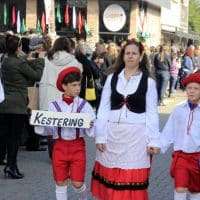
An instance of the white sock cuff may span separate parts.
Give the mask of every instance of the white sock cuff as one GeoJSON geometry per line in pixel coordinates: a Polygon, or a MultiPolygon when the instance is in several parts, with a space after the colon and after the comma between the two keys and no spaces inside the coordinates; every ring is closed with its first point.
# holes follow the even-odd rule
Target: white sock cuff
{"type": "Polygon", "coordinates": [[[180,193],[175,191],[174,192],[174,200],[186,200],[187,194],[186,192],[181,193],[180,191],[180,193]]]}
{"type": "Polygon", "coordinates": [[[76,188],[73,186],[74,189],[76,193],[81,193],[87,189],[85,188],[87,188],[85,184],[83,184],[80,188],[76,188]]]}
{"type": "Polygon", "coordinates": [[[200,200],[200,193],[190,193],[190,200],[200,200]]]}
{"type": "Polygon", "coordinates": [[[66,193],[67,191],[67,185],[62,186],[56,185],[56,193],[66,193]]]}

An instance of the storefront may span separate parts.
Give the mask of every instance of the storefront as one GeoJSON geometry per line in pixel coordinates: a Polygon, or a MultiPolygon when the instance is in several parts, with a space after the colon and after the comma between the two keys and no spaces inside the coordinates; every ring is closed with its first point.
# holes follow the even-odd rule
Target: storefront
{"type": "MultiPolygon", "coordinates": [[[[42,25],[41,29],[46,30],[51,34],[65,35],[69,37],[84,38],[93,46],[101,37],[105,41],[111,40],[117,42],[128,38],[137,37],[146,37],[147,43],[150,45],[156,45],[160,43],[161,37],[161,29],[160,18],[161,6],[168,6],[167,2],[170,0],[162,1],[152,1],[146,0],[142,1],[122,0],[16,0],[17,8],[21,10],[21,18],[25,18],[26,28],[35,28],[42,25]]],[[[11,23],[11,17],[8,25],[6,27],[1,20],[1,26],[6,30],[10,29],[11,23]]],[[[9,13],[12,9],[13,1],[9,1],[9,13]]],[[[3,3],[1,3],[0,11],[3,13],[3,3]]]]}
{"type": "Polygon", "coordinates": [[[26,0],[1,0],[0,3],[0,30],[3,31],[11,30],[15,32],[17,32],[17,19],[20,19],[20,29],[23,29],[22,23],[24,23],[23,25],[25,24],[26,12],[26,0]]]}

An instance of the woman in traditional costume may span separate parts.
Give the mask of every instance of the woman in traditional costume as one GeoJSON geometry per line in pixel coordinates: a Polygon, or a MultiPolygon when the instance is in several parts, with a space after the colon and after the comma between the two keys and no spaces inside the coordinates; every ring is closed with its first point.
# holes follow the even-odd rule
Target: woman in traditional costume
{"type": "Polygon", "coordinates": [[[96,159],[92,177],[91,190],[94,197],[99,200],[148,200],[148,195],[147,191],[149,180],[150,165],[151,155],[159,152],[159,123],[157,107],[157,95],[156,84],[154,80],[150,78],[145,64],[142,59],[144,49],[142,44],[133,39],[128,41],[126,45],[122,49],[120,54],[115,64],[114,71],[107,79],[103,91],[97,117],[96,130],[96,144],[97,148],[96,159]]]}

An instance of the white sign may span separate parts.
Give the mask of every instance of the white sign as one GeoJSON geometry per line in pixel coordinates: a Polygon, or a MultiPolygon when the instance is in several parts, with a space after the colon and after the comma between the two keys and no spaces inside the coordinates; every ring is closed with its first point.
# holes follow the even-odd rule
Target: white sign
{"type": "Polygon", "coordinates": [[[30,119],[30,123],[31,125],[40,126],[50,126],[59,127],[78,128],[90,128],[90,124],[91,120],[90,115],[85,113],[72,113],[56,112],[46,111],[36,110],[32,110],[31,118],[30,119]]]}
{"type": "Polygon", "coordinates": [[[103,22],[106,28],[110,31],[116,32],[117,31],[121,30],[124,26],[126,22],[126,15],[124,10],[120,5],[116,4],[111,4],[113,5],[109,5],[105,10],[103,14],[103,22]]]}

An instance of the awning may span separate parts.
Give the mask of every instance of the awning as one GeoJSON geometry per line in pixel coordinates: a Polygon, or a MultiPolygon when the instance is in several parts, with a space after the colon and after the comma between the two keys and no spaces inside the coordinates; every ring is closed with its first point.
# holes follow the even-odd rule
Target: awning
{"type": "Polygon", "coordinates": [[[196,34],[187,33],[179,31],[176,31],[175,33],[178,37],[185,38],[189,39],[196,40],[200,41],[200,36],[196,34]]]}
{"type": "Polygon", "coordinates": [[[170,0],[144,0],[147,2],[156,6],[160,7],[164,7],[170,9],[171,3],[170,5],[170,0]]]}

